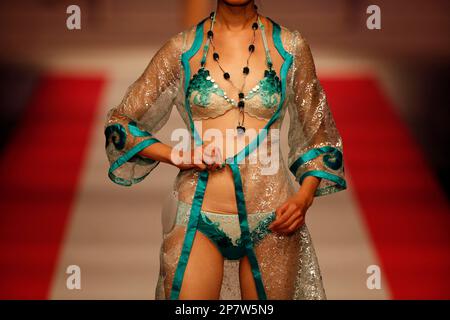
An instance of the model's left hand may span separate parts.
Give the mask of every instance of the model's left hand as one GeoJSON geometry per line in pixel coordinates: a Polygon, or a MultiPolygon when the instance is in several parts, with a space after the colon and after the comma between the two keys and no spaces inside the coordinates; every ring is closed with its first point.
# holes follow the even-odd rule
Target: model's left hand
{"type": "Polygon", "coordinates": [[[300,192],[290,198],[284,203],[276,210],[276,219],[270,224],[269,229],[274,232],[285,234],[290,234],[294,232],[305,223],[305,216],[308,209],[311,205],[313,201],[313,196],[306,195],[300,192]]]}

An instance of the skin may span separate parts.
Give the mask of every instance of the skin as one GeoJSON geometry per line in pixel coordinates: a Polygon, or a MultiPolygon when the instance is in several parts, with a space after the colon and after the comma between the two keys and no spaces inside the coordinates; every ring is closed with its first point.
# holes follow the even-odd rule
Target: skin
{"type": "MultiPolygon", "coordinates": [[[[219,299],[220,289],[223,273],[223,257],[212,242],[204,235],[197,231],[191,254],[186,268],[185,275],[180,294],[180,299],[219,299]]],[[[297,193],[286,200],[281,206],[276,209],[276,218],[269,227],[272,232],[286,235],[290,235],[300,228],[305,222],[306,212],[313,202],[315,192],[320,182],[320,178],[308,176],[303,181],[297,193]]],[[[200,157],[202,161],[194,161],[193,151],[186,162],[175,163],[172,156],[172,147],[162,143],[155,143],[140,152],[140,155],[165,163],[176,166],[181,170],[194,169],[201,171],[206,170],[214,171],[219,169],[221,165],[219,149],[213,147],[206,153],[206,145],[198,147],[194,150],[200,157]],[[214,159],[209,160],[204,158],[214,159]]],[[[254,20],[254,0],[218,0],[216,21],[220,21],[221,25],[229,31],[242,30],[254,20]]],[[[257,293],[248,258],[244,257],[240,262],[239,275],[242,299],[257,299],[257,293]]]]}

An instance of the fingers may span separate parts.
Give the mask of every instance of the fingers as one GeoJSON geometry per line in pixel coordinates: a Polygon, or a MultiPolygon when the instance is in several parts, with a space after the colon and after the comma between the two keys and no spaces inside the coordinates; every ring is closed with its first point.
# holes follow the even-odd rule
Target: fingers
{"type": "MultiPolygon", "coordinates": [[[[221,149],[217,147],[210,144],[201,145],[196,147],[191,150],[191,158],[190,160],[193,168],[195,168],[200,171],[208,170],[212,172],[220,170],[226,167],[226,164],[223,159],[221,149]]],[[[184,165],[188,165],[188,163],[184,163],[184,165]]]]}
{"type": "Polygon", "coordinates": [[[268,228],[273,232],[288,234],[292,233],[300,227],[304,222],[304,214],[302,208],[291,203],[287,202],[278,208],[276,211],[277,218],[275,220],[268,228]]]}
{"type": "Polygon", "coordinates": [[[210,146],[209,149],[202,145],[195,147],[192,151],[191,156],[192,154],[191,162],[194,168],[195,168],[199,171],[203,171],[208,170],[213,171],[222,165],[220,163],[216,163],[215,159],[218,154],[214,147],[210,146]]]}
{"type": "Polygon", "coordinates": [[[293,209],[291,204],[288,204],[287,207],[280,210],[280,215],[278,216],[277,217],[275,221],[271,223],[269,229],[277,229],[277,227],[281,224],[285,222],[289,219],[291,212],[293,212],[294,209],[293,209]]]}
{"type": "Polygon", "coordinates": [[[294,208],[293,211],[288,213],[289,217],[284,223],[280,223],[277,227],[278,230],[283,230],[287,228],[291,225],[297,220],[301,217],[302,213],[300,209],[298,208],[294,208]]]}
{"type": "Polygon", "coordinates": [[[212,165],[209,170],[213,171],[217,171],[218,170],[222,167],[220,163],[216,163],[212,165]]]}
{"type": "Polygon", "coordinates": [[[294,223],[283,229],[278,232],[280,233],[286,234],[288,235],[294,233],[298,228],[302,226],[305,222],[305,221],[303,214],[300,218],[295,221],[294,222],[294,223]]]}
{"type": "Polygon", "coordinates": [[[285,211],[289,205],[289,203],[287,202],[283,204],[278,208],[277,208],[275,212],[277,217],[280,217],[285,211]]]}
{"type": "Polygon", "coordinates": [[[205,149],[203,155],[203,161],[206,165],[207,166],[207,170],[211,171],[215,171],[222,168],[222,159],[221,152],[219,148],[215,146],[211,146],[211,147],[205,149]]]}
{"type": "Polygon", "coordinates": [[[211,164],[199,163],[201,164],[196,164],[195,167],[200,171],[208,170],[213,172],[223,168],[222,165],[222,164],[217,163],[211,164]]]}
{"type": "Polygon", "coordinates": [[[282,225],[288,221],[291,217],[292,213],[293,215],[295,211],[295,206],[291,205],[289,205],[286,210],[282,213],[282,215],[276,218],[274,222],[270,225],[270,229],[275,231],[279,229],[281,225],[282,225]]]}
{"type": "Polygon", "coordinates": [[[222,167],[221,163],[213,163],[211,164],[207,164],[205,165],[206,169],[206,170],[211,171],[216,171],[221,168],[222,168],[222,167]]]}
{"type": "Polygon", "coordinates": [[[223,162],[221,149],[217,147],[214,147],[213,152],[214,162],[220,164],[223,162]]]}

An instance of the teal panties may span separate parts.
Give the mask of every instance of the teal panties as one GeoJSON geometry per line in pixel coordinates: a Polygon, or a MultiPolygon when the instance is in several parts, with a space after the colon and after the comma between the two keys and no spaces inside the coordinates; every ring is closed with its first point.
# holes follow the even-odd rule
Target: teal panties
{"type": "MultiPolygon", "coordinates": [[[[225,258],[229,260],[238,260],[246,255],[245,245],[242,243],[239,219],[237,214],[221,214],[201,210],[197,230],[209,238],[225,258]]],[[[269,224],[276,218],[275,212],[263,212],[259,213],[248,214],[248,221],[251,239],[254,246],[271,232],[268,228],[269,224]]],[[[191,209],[191,205],[178,200],[178,206],[176,220],[177,225],[187,226],[191,209]]]]}

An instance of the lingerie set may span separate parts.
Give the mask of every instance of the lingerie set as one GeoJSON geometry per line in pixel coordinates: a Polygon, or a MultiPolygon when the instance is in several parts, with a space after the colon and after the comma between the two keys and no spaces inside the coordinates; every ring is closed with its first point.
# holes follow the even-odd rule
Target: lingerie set
{"type": "MultiPolygon", "coordinates": [[[[315,196],[330,194],[346,188],[344,173],[342,141],[333,119],[324,91],[316,75],[314,64],[308,44],[299,32],[290,30],[269,19],[272,29],[271,39],[266,34],[266,27],[258,17],[258,25],[264,47],[267,68],[258,82],[241,97],[245,102],[245,114],[265,121],[264,129],[240,151],[224,160],[223,165],[231,170],[238,214],[226,214],[204,210],[202,206],[210,172],[192,169],[179,171],[171,193],[174,208],[163,228],[163,239],[160,252],[160,271],[156,293],[156,299],[178,299],[195,236],[198,231],[209,238],[224,258],[224,272],[220,299],[240,299],[238,270],[240,258],[248,257],[259,299],[326,299],[320,269],[306,224],[291,235],[274,234],[267,228],[275,218],[275,210],[297,191],[290,175],[290,171],[299,185],[308,176],[315,176],[321,179],[315,196]],[[288,154],[287,168],[281,154],[277,172],[271,175],[263,174],[264,163],[248,163],[244,161],[264,143],[275,142],[270,130],[280,129],[287,109],[289,113],[288,154]],[[272,52],[277,52],[283,59],[278,75],[272,64],[272,52]]],[[[154,136],[168,120],[173,106],[177,109],[190,133],[193,143],[198,146],[204,143],[194,123],[221,116],[238,105],[214,79],[204,62],[192,78],[190,60],[199,53],[202,61],[206,61],[210,43],[205,34],[205,22],[211,18],[210,31],[215,23],[210,16],[196,25],[172,37],[155,55],[140,78],[130,86],[122,102],[109,111],[105,125],[106,151],[110,162],[109,177],[114,183],[129,186],[142,181],[159,163],[138,154],[142,150],[160,141],[154,136]]],[[[281,147],[271,144],[271,152],[281,147]]]]}

